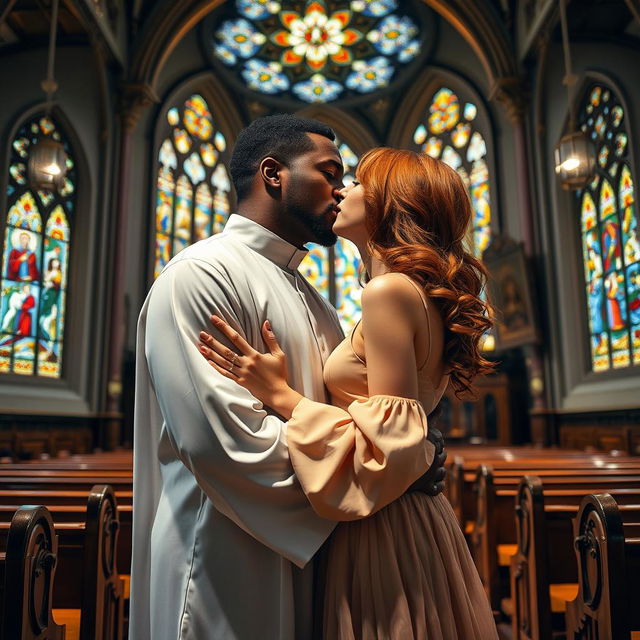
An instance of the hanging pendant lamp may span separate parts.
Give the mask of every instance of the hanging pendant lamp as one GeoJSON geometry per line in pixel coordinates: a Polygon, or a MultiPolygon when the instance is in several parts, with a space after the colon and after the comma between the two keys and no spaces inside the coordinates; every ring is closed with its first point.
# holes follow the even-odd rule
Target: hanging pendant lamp
{"type": "Polygon", "coordinates": [[[563,83],[567,85],[569,104],[569,133],[562,136],[555,148],[555,170],[563,189],[568,190],[580,189],[587,185],[593,177],[596,165],[596,159],[595,150],[591,141],[582,130],[577,129],[573,96],[573,88],[576,84],[577,78],[572,71],[566,13],[566,0],[561,0],[560,7],[562,35],[565,64],[565,75],[563,83]]]}
{"type": "MultiPolygon", "coordinates": [[[[28,168],[29,182],[34,189],[43,190],[56,190],[61,188],[64,182],[67,171],[67,155],[61,142],[57,141],[50,137],[42,136],[31,149],[29,157],[28,168]]],[[[58,0],[53,0],[52,5],[48,59],[48,70],[47,77],[41,85],[47,96],[46,116],[49,117],[51,110],[53,96],[58,87],[53,75],[55,55],[55,46],[58,12],[58,0]]]]}

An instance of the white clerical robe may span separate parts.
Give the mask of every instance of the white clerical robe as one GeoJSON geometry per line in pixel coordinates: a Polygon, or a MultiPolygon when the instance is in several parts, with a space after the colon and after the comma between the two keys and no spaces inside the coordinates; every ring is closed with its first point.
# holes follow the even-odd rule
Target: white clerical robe
{"type": "Polygon", "coordinates": [[[247,391],[215,371],[198,352],[199,330],[213,328],[208,317],[214,313],[224,318],[255,348],[266,351],[259,328],[267,318],[288,358],[289,384],[305,396],[327,402],[322,373],[324,362],[343,336],[335,311],[296,270],[305,253],[249,219],[232,214],[223,233],[186,248],[168,264],[153,285],[140,314],[137,339],[136,396],[134,448],[134,513],[130,637],[135,640],[290,640],[311,637],[312,571],[310,560],[336,524],[315,515],[293,473],[286,444],[286,424],[247,391]]]}

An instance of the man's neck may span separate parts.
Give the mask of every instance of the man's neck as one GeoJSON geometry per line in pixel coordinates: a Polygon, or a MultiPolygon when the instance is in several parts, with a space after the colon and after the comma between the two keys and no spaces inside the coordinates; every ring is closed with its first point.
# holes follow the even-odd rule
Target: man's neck
{"type": "Polygon", "coordinates": [[[244,201],[238,207],[237,213],[255,222],[273,233],[292,245],[300,249],[304,249],[304,244],[313,240],[304,236],[300,231],[297,224],[283,224],[283,216],[267,207],[260,204],[249,201],[244,201]]]}

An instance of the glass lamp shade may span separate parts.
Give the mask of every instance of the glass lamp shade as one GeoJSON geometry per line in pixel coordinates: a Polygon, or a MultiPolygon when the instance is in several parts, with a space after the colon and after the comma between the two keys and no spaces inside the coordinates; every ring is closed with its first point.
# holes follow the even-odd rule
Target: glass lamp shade
{"type": "Polygon", "coordinates": [[[63,184],[67,171],[67,155],[61,143],[49,138],[43,138],[36,143],[32,148],[30,152],[28,166],[29,178],[32,187],[36,189],[47,190],[59,189],[63,184]]]}
{"type": "Polygon", "coordinates": [[[588,184],[593,177],[595,170],[596,160],[594,147],[586,135],[579,130],[562,137],[555,148],[555,170],[559,177],[563,189],[574,190],[582,188],[588,184]]]}

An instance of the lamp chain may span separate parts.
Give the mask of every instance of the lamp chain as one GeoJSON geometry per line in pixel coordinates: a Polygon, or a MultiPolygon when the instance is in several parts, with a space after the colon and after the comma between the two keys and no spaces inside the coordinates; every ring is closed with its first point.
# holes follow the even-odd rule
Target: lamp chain
{"type": "Polygon", "coordinates": [[[567,23],[566,8],[567,0],[560,0],[560,9],[561,27],[563,47],[565,67],[565,75],[563,81],[567,86],[569,106],[569,118],[570,116],[569,130],[574,131],[576,127],[576,120],[575,107],[573,97],[573,91],[576,81],[576,76],[573,75],[571,61],[569,40],[567,23]]]}
{"type": "Polygon", "coordinates": [[[52,104],[52,98],[58,87],[54,77],[55,50],[58,15],[58,8],[59,0],[52,0],[52,7],[48,58],[47,77],[42,83],[42,88],[45,92],[47,97],[46,106],[46,114],[50,115],[52,104]]]}

